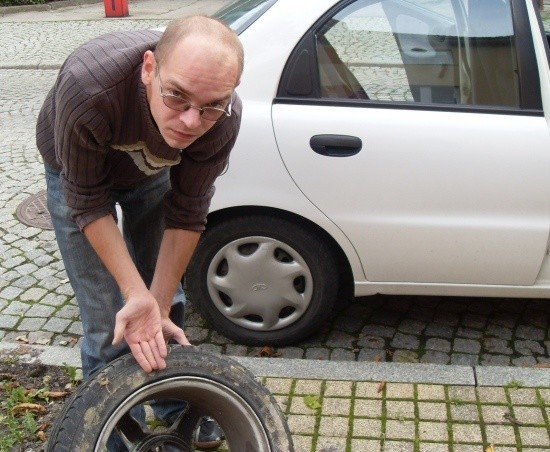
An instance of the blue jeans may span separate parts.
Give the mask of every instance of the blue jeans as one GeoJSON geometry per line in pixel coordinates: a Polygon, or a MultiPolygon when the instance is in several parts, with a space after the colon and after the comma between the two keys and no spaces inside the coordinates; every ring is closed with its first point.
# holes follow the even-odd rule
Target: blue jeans
{"type": "MultiPolygon", "coordinates": [[[[114,347],[112,344],[116,313],[123,307],[123,299],[117,284],[97,255],[73,219],[64,197],[59,174],[47,165],[45,169],[47,188],[47,205],[52,221],[57,241],[69,280],[74,291],[79,308],[84,334],[81,349],[83,376],[87,379],[111,361],[129,352],[129,348],[124,341],[114,347]]],[[[126,190],[112,190],[113,212],[115,212],[115,202],[121,206],[123,236],[130,254],[147,287],[151,285],[164,228],[162,207],[164,194],[170,187],[169,174],[166,169],[160,177],[137,188],[126,190]]],[[[184,317],[185,295],[180,285],[174,297],[170,315],[171,320],[179,327],[184,328],[184,317]]],[[[165,401],[158,404],[151,404],[158,419],[168,419],[176,416],[185,406],[183,402],[165,401]]],[[[143,423],[145,415],[142,407],[138,406],[131,410],[135,418],[143,423]]],[[[121,449],[115,436],[109,440],[108,449],[114,451],[121,449]]]]}
{"type": "MultiPolygon", "coordinates": [[[[64,264],[79,307],[84,333],[81,349],[82,366],[85,379],[116,358],[129,352],[129,348],[124,341],[116,346],[112,345],[116,313],[123,307],[123,299],[117,284],[97,255],[71,216],[71,209],[67,206],[63,193],[59,173],[46,165],[47,204],[64,264]]],[[[162,209],[164,195],[170,186],[169,175],[167,169],[161,176],[134,189],[122,190],[112,190],[113,212],[115,203],[119,204],[123,214],[122,222],[123,236],[130,254],[145,284],[150,287],[164,229],[162,209]]],[[[174,298],[170,316],[176,325],[183,329],[185,296],[181,284],[174,298]]]]}

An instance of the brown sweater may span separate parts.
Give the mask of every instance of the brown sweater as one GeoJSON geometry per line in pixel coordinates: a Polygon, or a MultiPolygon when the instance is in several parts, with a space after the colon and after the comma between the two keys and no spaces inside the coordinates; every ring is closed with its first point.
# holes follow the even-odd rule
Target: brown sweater
{"type": "Polygon", "coordinates": [[[62,66],[55,84],[47,96],[38,118],[36,139],[38,148],[46,164],[60,171],[65,197],[75,220],[81,229],[94,220],[112,213],[110,190],[134,188],[149,179],[156,177],[163,168],[170,167],[172,189],[165,196],[165,227],[202,231],[206,223],[206,217],[214,189],[213,183],[226,166],[239,129],[242,105],[237,97],[232,115],[216,125],[186,149],[182,150],[171,148],[165,143],[151,116],[144,86],[141,80],[141,67],[144,51],[154,49],[161,33],[154,31],[114,32],[97,38],[74,51],[62,66]]]}

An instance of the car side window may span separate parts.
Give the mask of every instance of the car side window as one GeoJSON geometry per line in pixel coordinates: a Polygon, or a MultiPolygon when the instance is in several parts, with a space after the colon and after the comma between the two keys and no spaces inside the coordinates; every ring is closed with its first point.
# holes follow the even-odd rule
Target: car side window
{"type": "Polygon", "coordinates": [[[314,33],[321,98],[368,99],[382,101],[409,102],[428,104],[450,104],[519,107],[520,101],[517,57],[510,0],[417,0],[413,2],[402,0],[357,0],[333,15],[314,33]]]}

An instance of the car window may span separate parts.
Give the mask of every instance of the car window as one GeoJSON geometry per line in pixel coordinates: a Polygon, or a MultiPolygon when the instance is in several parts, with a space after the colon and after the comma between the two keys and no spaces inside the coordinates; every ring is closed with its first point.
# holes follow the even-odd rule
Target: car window
{"type": "Polygon", "coordinates": [[[367,99],[385,101],[519,107],[520,99],[517,61],[510,0],[414,0],[358,0],[331,16],[315,34],[315,41],[322,98],[367,99]]]}
{"type": "Polygon", "coordinates": [[[247,28],[275,3],[277,0],[238,0],[224,7],[212,15],[214,17],[220,20],[233,29],[238,34],[242,33],[247,28]]]}

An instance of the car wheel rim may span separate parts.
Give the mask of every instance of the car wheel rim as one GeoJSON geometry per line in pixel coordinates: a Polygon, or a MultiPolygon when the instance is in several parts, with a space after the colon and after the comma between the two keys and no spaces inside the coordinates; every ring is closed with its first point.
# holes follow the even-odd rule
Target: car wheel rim
{"type": "Polygon", "coordinates": [[[115,412],[109,416],[102,429],[94,450],[98,452],[106,450],[107,441],[113,432],[118,432],[120,439],[128,451],[143,452],[170,450],[193,451],[193,434],[200,419],[205,416],[213,417],[223,430],[227,447],[231,450],[260,450],[271,451],[268,436],[260,420],[250,405],[238,394],[220,383],[200,377],[183,376],[163,380],[146,386],[136,391],[120,403],[115,412]],[[135,405],[164,400],[172,401],[187,401],[187,408],[170,425],[150,431],[149,427],[141,425],[129,413],[135,405]]]}
{"type": "Polygon", "coordinates": [[[308,264],[296,250],[281,241],[268,237],[255,236],[243,238],[230,242],[218,251],[210,263],[207,276],[208,291],[216,307],[228,320],[246,329],[258,331],[270,331],[284,328],[292,324],[302,317],[310,304],[313,292],[313,278],[308,264]]]}

